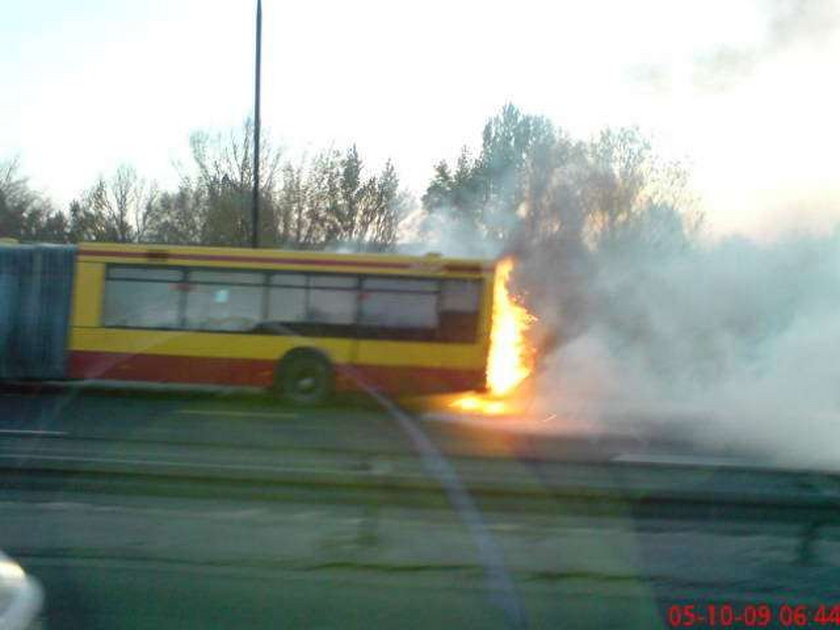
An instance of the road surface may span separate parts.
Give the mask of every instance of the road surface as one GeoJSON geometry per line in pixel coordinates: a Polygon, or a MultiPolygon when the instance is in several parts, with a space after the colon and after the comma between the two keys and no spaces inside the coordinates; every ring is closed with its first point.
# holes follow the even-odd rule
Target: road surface
{"type": "Polygon", "coordinates": [[[372,405],[351,404],[307,411],[286,408],[259,395],[60,391],[7,391],[0,396],[0,461],[4,466],[0,505],[0,546],[44,583],[49,627],[128,628],[367,628],[516,627],[510,597],[533,628],[667,627],[667,607],[674,604],[830,604],[839,578],[840,527],[805,515],[817,499],[835,501],[839,489],[833,476],[789,477],[732,467],[617,468],[608,464],[625,457],[663,456],[662,445],[639,444],[625,438],[588,440],[584,436],[543,438],[438,421],[412,420],[443,454],[470,495],[481,519],[479,530],[445,492],[409,437],[391,415],[372,405]],[[641,517],[645,497],[666,491],[694,491],[704,517],[685,516],[682,502],[641,517]],[[738,519],[706,498],[734,501],[740,496],[752,497],[738,519]],[[805,500],[805,509],[769,508],[760,498],[805,500]],[[511,580],[512,591],[487,582],[495,569],[511,580]],[[609,499],[618,487],[633,490],[634,502],[609,499]],[[765,523],[748,511],[768,511],[765,523]],[[143,481],[131,482],[131,473],[143,471],[143,481]]]}

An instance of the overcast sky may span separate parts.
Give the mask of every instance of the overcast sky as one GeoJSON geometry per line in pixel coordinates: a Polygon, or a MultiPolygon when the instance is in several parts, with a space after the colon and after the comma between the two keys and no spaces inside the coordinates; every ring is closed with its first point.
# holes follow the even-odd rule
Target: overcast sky
{"type": "MultiPolygon", "coordinates": [[[[824,230],[840,220],[839,141],[840,2],[815,0],[624,0],[467,2],[458,0],[388,1],[264,0],[263,121],[270,134],[294,155],[355,141],[372,166],[392,156],[408,186],[420,194],[437,159],[454,157],[462,145],[478,145],[482,123],[508,100],[530,113],[545,114],[577,136],[585,136],[605,125],[637,124],[654,137],[663,152],[686,161],[714,232],[771,235],[787,229],[824,230]]],[[[186,158],[189,133],[197,129],[222,130],[241,125],[253,107],[253,49],[255,0],[0,0],[0,159],[17,155],[34,185],[64,204],[101,174],[125,162],[166,185],[176,181],[172,161],[186,158]]]]}

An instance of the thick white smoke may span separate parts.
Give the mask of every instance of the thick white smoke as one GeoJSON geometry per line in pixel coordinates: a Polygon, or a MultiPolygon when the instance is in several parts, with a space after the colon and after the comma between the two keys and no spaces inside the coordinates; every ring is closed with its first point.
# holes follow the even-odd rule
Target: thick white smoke
{"type": "MultiPolygon", "coordinates": [[[[436,208],[434,214],[427,214],[419,208],[407,217],[401,226],[406,242],[398,244],[397,252],[412,255],[421,255],[427,253],[437,253],[452,257],[494,259],[503,252],[503,243],[492,242],[478,233],[475,223],[460,215],[454,208],[436,208]]],[[[516,222],[513,216],[503,228],[510,228],[516,222]]]]}
{"type": "Polygon", "coordinates": [[[756,452],[779,464],[840,468],[840,265],[840,230],[829,237],[793,237],[766,245],[735,239],[656,256],[640,250],[600,256],[578,273],[564,273],[563,262],[533,253],[520,280],[527,292],[530,278],[556,278],[554,284],[542,282],[529,296],[543,324],[557,330],[558,342],[543,354],[537,380],[538,402],[544,413],[583,415],[608,430],[631,426],[665,427],[717,446],[756,452]]]}

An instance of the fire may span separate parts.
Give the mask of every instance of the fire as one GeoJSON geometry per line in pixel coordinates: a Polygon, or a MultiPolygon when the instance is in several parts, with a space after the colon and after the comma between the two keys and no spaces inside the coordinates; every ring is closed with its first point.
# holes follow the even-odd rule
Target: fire
{"type": "Polygon", "coordinates": [[[527,331],[536,318],[519,303],[511,293],[509,285],[510,276],[513,269],[513,259],[507,258],[499,262],[497,266],[494,287],[491,331],[486,376],[490,398],[470,394],[463,396],[453,402],[452,406],[463,411],[495,415],[509,411],[509,404],[499,398],[511,395],[533,370],[534,352],[526,337],[527,331]]]}
{"type": "Polygon", "coordinates": [[[487,385],[490,393],[496,396],[508,395],[530,374],[533,368],[534,352],[526,338],[526,333],[535,319],[510,293],[509,281],[513,266],[513,259],[505,258],[497,266],[494,288],[491,334],[487,368],[487,385]]]}
{"type": "Polygon", "coordinates": [[[498,400],[489,400],[476,395],[464,395],[453,402],[452,406],[457,408],[463,411],[481,413],[491,415],[498,415],[506,412],[509,409],[505,402],[498,400]]]}

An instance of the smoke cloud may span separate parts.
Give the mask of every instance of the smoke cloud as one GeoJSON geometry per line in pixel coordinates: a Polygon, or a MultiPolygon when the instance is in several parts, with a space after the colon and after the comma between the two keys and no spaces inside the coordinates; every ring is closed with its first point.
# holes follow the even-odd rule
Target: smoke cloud
{"type": "MultiPolygon", "coordinates": [[[[761,65],[800,48],[809,47],[818,50],[829,42],[840,26],[840,5],[833,0],[766,0],[759,4],[763,35],[756,41],[748,44],[727,42],[697,52],[689,64],[692,84],[699,90],[710,92],[719,92],[731,89],[751,77],[761,65]]],[[[642,64],[629,69],[629,80],[655,91],[667,91],[673,86],[670,66],[655,64],[642,64]]],[[[727,20],[727,15],[721,15],[720,20],[727,20]]]]}
{"type": "MultiPolygon", "coordinates": [[[[840,339],[840,230],[828,237],[791,237],[766,245],[737,238],[662,255],[627,248],[619,254],[599,256],[597,261],[565,276],[557,261],[536,251],[524,268],[541,269],[543,277],[562,278],[562,282],[541,286],[539,300],[530,295],[538,318],[559,330],[559,344],[543,354],[537,378],[538,407],[546,413],[586,418],[607,430],[662,426],[711,445],[759,454],[776,464],[840,469],[840,364],[836,352],[840,339]]],[[[526,292],[531,273],[519,277],[526,292]]]]}
{"type": "MultiPolygon", "coordinates": [[[[455,209],[447,207],[435,208],[434,213],[426,213],[420,208],[408,216],[401,227],[405,241],[398,245],[397,252],[410,255],[422,255],[428,253],[436,253],[454,257],[494,259],[504,252],[504,245],[501,241],[495,242],[482,236],[479,232],[475,220],[463,216],[455,209]]],[[[511,229],[516,223],[515,215],[501,218],[501,229],[511,229]]]]}

